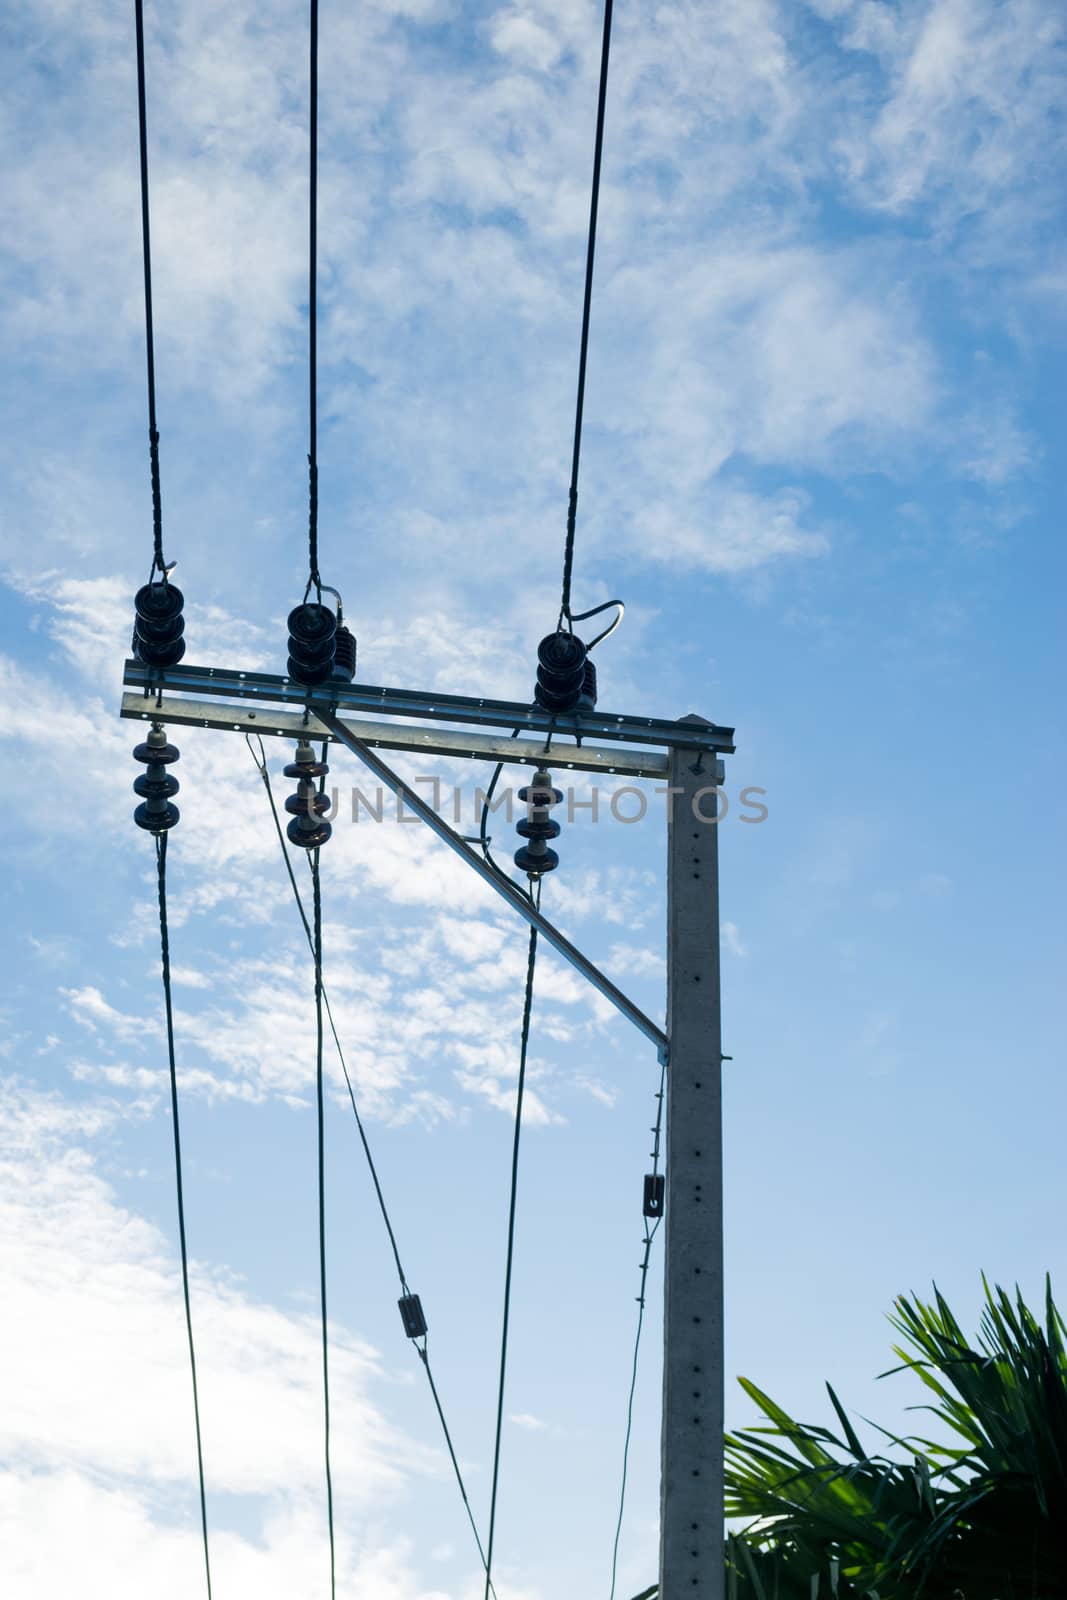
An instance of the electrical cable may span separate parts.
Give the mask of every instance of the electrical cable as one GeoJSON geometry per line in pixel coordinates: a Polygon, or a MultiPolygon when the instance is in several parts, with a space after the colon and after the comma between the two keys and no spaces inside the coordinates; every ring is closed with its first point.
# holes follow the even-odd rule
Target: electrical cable
{"type": "Polygon", "coordinates": [[[174,1034],[166,886],[167,832],[155,835],[156,846],[162,970],[170,1080],[179,1237],[184,1303],[192,1384],[199,1483],[202,1535],[208,1600],[211,1600],[212,1590],[206,1505],[206,1496],[195,1347],[191,1311],[187,1244],[174,1034]]]}
{"type": "Polygon", "coordinates": [[[562,629],[565,620],[571,622],[570,602],[576,523],[579,469],[596,237],[613,5],[613,0],[605,0],[603,33],[586,264],[571,477],[569,493],[561,604],[557,628],[562,629]]]}
{"type": "MultiPolygon", "coordinates": [[[[333,1017],[327,990],[323,983],[323,997],[325,1010],[345,1080],[357,1127],[396,1265],[400,1281],[405,1293],[409,1291],[396,1240],[365,1130],[358,1108],[343,1051],[333,1017]]],[[[281,850],[297,908],[313,958],[314,942],[311,925],[305,911],[302,898],[293,870],[291,859],[274,796],[261,739],[256,736],[260,746],[259,756],[253,751],[250,737],[246,734],[246,740],[264,784],[281,850]]]]}
{"type": "MultiPolygon", "coordinates": [[[[513,876],[502,869],[490,850],[490,841],[486,831],[492,798],[503,769],[504,762],[500,762],[496,765],[487,790],[484,795],[479,828],[479,842],[484,860],[499,876],[511,882],[529,899],[533,898],[528,888],[524,888],[513,876]]],[[[516,728],[510,736],[513,740],[519,736],[521,729],[516,728]]]]}
{"type": "MultiPolygon", "coordinates": [[[[325,1011],[342,1071],[362,1147],[382,1218],[388,1237],[403,1294],[410,1295],[411,1291],[401,1260],[397,1241],[364,1125],[359,1111],[345,1057],[333,1015],[326,986],[323,981],[322,994],[325,1011]]],[[[247,733],[246,741],[264,784],[275,828],[298,913],[313,957],[315,948],[312,928],[307,916],[275,800],[261,736],[255,735],[260,750],[258,756],[247,733]]],[[[412,1340],[423,1365],[454,1473],[483,1567],[487,1566],[485,1552],[473,1513],[443,1407],[433,1374],[428,1351],[428,1339],[425,1335],[421,1340],[412,1340]]]]}
{"type": "MultiPolygon", "coordinates": [[[[646,1301],[646,1285],[652,1246],[663,1217],[658,1217],[649,1225],[650,1220],[646,1215],[643,1258],[640,1265],[640,1286],[637,1300],[639,1308],[635,1336],[623,1455],[618,1515],[615,1532],[612,1558],[610,1600],[614,1600],[616,1587],[618,1554],[624,1515],[628,1468],[639,1357],[646,1301]]],[[[657,1116],[653,1130],[654,1138],[652,1179],[658,1175],[659,1167],[666,1072],[666,1062],[662,1065],[657,1097],[657,1116]]]]}
{"type": "Polygon", "coordinates": [[[315,587],[320,603],[322,588],[318,559],[317,377],[317,222],[318,156],[318,0],[310,0],[310,75],[309,112],[310,129],[309,192],[309,512],[308,521],[309,553],[309,575],[305,596],[315,587]]]}
{"type": "Polygon", "coordinates": [[[135,0],[136,56],[138,87],[138,112],[146,348],[151,480],[153,511],[153,561],[148,581],[158,569],[165,582],[167,575],[162,543],[162,519],[159,459],[159,440],[156,405],[150,228],[143,0],[135,0]]]}
{"type": "Polygon", "coordinates": [[[586,652],[591,652],[594,647],[606,639],[621,625],[625,612],[625,603],[620,599],[612,599],[581,613],[571,613],[569,619],[573,622],[585,620],[599,614],[613,606],[618,608],[618,613],[609,625],[592,639],[586,643],[586,652]]]}
{"type": "MultiPolygon", "coordinates": [[[[508,1344],[512,1275],[513,1267],[519,1155],[531,1013],[537,950],[537,927],[530,925],[528,955],[522,1023],[512,1160],[499,1378],[489,1530],[488,1535],[485,1596],[487,1600],[491,1589],[491,1569],[494,1546],[508,1344]]],[[[540,901],[540,880],[533,900],[538,908],[540,901]]]]}
{"type": "Polygon", "coordinates": [[[326,1252],[325,1221],[325,1141],[323,1043],[322,929],[319,851],[317,847],[310,855],[313,896],[313,952],[315,971],[315,1001],[317,1032],[316,1053],[316,1092],[317,1114],[320,1295],[324,1394],[325,1460],[330,1557],[331,1600],[336,1600],[335,1544],[332,1477],[330,1459],[330,1408],[328,1354],[326,1252]]]}

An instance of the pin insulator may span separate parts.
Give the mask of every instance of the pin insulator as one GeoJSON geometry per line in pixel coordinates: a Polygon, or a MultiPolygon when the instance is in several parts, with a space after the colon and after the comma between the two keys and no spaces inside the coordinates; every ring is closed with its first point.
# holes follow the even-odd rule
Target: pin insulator
{"type": "Polygon", "coordinates": [[[165,578],[140,587],[135,597],[135,621],[131,648],[134,658],[148,666],[162,669],[176,664],[185,654],[183,606],[185,601],[182,592],[165,578]]]}
{"type": "Polygon", "coordinates": [[[178,792],[180,787],[178,780],[167,773],[166,768],[180,759],[180,751],[168,742],[164,728],[154,723],[145,742],[134,748],[134,758],[147,766],[147,772],[135,780],[133,788],[143,801],[134,811],[134,819],[137,825],[157,835],[175,826],[180,819],[179,809],[172,801],[172,796],[178,792]]]}
{"type": "Polygon", "coordinates": [[[563,800],[563,793],[553,786],[550,772],[539,768],[534,774],[531,784],[518,790],[518,798],[527,806],[527,815],[516,824],[517,833],[528,842],[514,854],[515,864],[533,879],[557,868],[559,862],[558,854],[548,846],[547,840],[558,838],[561,826],[549,817],[549,809],[563,800]]]}
{"type": "Polygon", "coordinates": [[[543,639],[538,646],[538,663],[535,701],[546,710],[563,713],[580,709],[586,678],[587,653],[585,644],[574,634],[561,629],[543,639]]]}
{"type": "Polygon", "coordinates": [[[333,829],[324,815],[332,806],[327,794],[320,792],[317,781],[328,773],[330,767],[324,762],[318,761],[310,744],[302,739],[298,744],[294,760],[283,769],[286,776],[298,779],[297,793],[286,799],[285,808],[292,818],[287,827],[287,836],[293,844],[308,850],[317,848],[329,840],[333,829]]]}
{"type": "Polygon", "coordinates": [[[398,1303],[406,1336],[412,1339],[420,1338],[427,1334],[428,1329],[420,1298],[417,1294],[409,1294],[401,1297],[398,1303]]]}
{"type": "Polygon", "coordinates": [[[292,609],[288,618],[288,650],[287,671],[290,679],[309,687],[325,682],[333,671],[336,647],[337,619],[335,612],[321,603],[306,602],[292,609]]]}
{"type": "Polygon", "coordinates": [[[663,1174],[645,1174],[644,1181],[643,1213],[646,1218],[660,1218],[664,1215],[665,1193],[665,1180],[663,1174]]]}
{"type": "Polygon", "coordinates": [[[355,637],[343,623],[339,623],[335,637],[335,657],[331,675],[333,679],[350,682],[354,681],[356,670],[357,642],[355,637]]]}

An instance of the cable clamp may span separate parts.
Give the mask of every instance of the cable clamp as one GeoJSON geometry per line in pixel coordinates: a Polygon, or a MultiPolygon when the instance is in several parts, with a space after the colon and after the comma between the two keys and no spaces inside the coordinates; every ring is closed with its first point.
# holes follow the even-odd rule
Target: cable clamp
{"type": "Polygon", "coordinates": [[[417,1294],[407,1294],[399,1298],[398,1303],[406,1336],[412,1340],[425,1336],[428,1330],[420,1299],[417,1294]]]}

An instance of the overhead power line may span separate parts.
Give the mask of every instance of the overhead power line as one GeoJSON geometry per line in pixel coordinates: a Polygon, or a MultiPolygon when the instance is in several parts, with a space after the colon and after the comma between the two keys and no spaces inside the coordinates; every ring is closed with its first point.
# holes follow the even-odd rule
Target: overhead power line
{"type": "MultiPolygon", "coordinates": [[[[326,984],[322,981],[323,1004],[342,1072],[362,1148],[404,1296],[409,1298],[412,1293],[401,1259],[398,1243],[365,1127],[359,1110],[340,1037],[333,1015],[326,984]]],[[[423,1366],[454,1474],[483,1568],[487,1566],[485,1552],[475,1519],[430,1361],[427,1334],[412,1341],[423,1366]]],[[[313,959],[315,948],[313,932],[296,879],[275,798],[261,738],[257,734],[258,755],[247,733],[246,741],[263,781],[276,834],[297,909],[313,959]]]]}
{"type": "Polygon", "coordinates": [[[613,0],[605,0],[602,44],[586,264],[570,486],[569,491],[561,602],[558,629],[571,620],[571,590],[576,524],[579,472],[596,238],[613,6],[613,0]]]}
{"type": "Polygon", "coordinates": [[[309,217],[308,241],[309,249],[309,506],[308,528],[309,542],[309,575],[305,598],[314,586],[321,601],[322,588],[318,559],[317,379],[317,225],[318,167],[318,0],[310,0],[310,108],[309,217]]]}
{"type": "Polygon", "coordinates": [[[162,543],[162,518],[159,461],[159,439],[156,404],[149,196],[146,89],[143,0],[135,0],[136,52],[138,87],[138,104],[141,202],[147,380],[151,476],[153,511],[153,562],[149,578],[158,570],[163,575],[166,571],[162,543]]]}
{"type": "Polygon", "coordinates": [[[332,1477],[330,1459],[330,1403],[329,1386],[325,1209],[325,1131],[323,1053],[322,920],[318,848],[309,855],[313,893],[313,952],[315,976],[316,1044],[316,1078],[320,1295],[325,1437],[325,1463],[330,1554],[331,1600],[336,1594],[336,1572],[332,1477]]]}
{"type": "MultiPolygon", "coordinates": [[[[505,1283],[492,1485],[486,1569],[485,1600],[490,1595],[500,1466],[503,1413],[507,1363],[520,1146],[527,1060],[538,935],[536,927],[530,926],[527,968],[522,1021],[509,1202],[505,1283]]],[[[536,904],[540,902],[540,880],[537,881],[536,904]]]]}
{"type": "Polygon", "coordinates": [[[184,1303],[193,1395],[202,1534],[208,1600],[212,1594],[204,1469],[195,1347],[191,1311],[178,1096],[172,998],[166,884],[167,834],[163,831],[154,838],[156,846],[162,971],[169,1067],[180,1252],[184,1303]]]}

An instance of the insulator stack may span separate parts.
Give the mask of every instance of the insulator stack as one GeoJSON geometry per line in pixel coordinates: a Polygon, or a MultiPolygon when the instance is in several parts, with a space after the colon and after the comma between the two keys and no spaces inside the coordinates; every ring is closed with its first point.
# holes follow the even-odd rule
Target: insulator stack
{"type": "Polygon", "coordinates": [[[166,734],[161,724],[153,724],[146,741],[135,748],[133,754],[136,760],[147,765],[147,772],[136,779],[133,786],[136,794],[142,798],[142,803],[135,810],[134,819],[138,826],[157,835],[175,826],[180,818],[180,811],[171,799],[179,790],[179,780],[167,772],[167,767],[180,759],[180,751],[168,742],[166,734]]]}
{"type": "Polygon", "coordinates": [[[356,670],[357,640],[345,624],[339,622],[335,637],[335,657],[331,675],[333,679],[349,682],[354,681],[356,670]]]}
{"type": "Polygon", "coordinates": [[[559,856],[547,843],[560,835],[560,825],[549,817],[550,808],[563,800],[563,793],[553,786],[550,772],[539,768],[534,774],[531,784],[518,790],[518,798],[527,806],[527,816],[517,822],[517,831],[527,842],[514,855],[515,864],[531,878],[539,878],[559,865],[559,856]]]}
{"type": "MultiPolygon", "coordinates": [[[[562,713],[578,710],[582,702],[586,684],[587,664],[587,650],[582,640],[572,633],[559,630],[541,641],[537,649],[538,663],[535,701],[546,710],[562,713]]],[[[593,691],[595,700],[595,669],[593,675],[593,691]]]]}
{"type": "Polygon", "coordinates": [[[319,790],[318,780],[329,772],[327,763],[317,760],[310,743],[303,740],[298,744],[294,761],[284,768],[285,775],[299,780],[296,794],[286,798],[285,809],[292,816],[287,828],[287,836],[293,844],[308,850],[317,848],[329,840],[333,829],[324,815],[330,808],[330,798],[319,790]]]}
{"type": "Polygon", "coordinates": [[[306,602],[291,610],[288,619],[288,652],[287,671],[290,678],[296,682],[309,687],[316,686],[330,678],[334,668],[338,627],[335,611],[320,603],[306,602]]]}
{"type": "Polygon", "coordinates": [[[182,592],[165,578],[148,584],[139,589],[135,597],[135,621],[132,645],[132,656],[147,666],[161,669],[178,664],[185,652],[183,607],[185,602],[182,592]]]}

